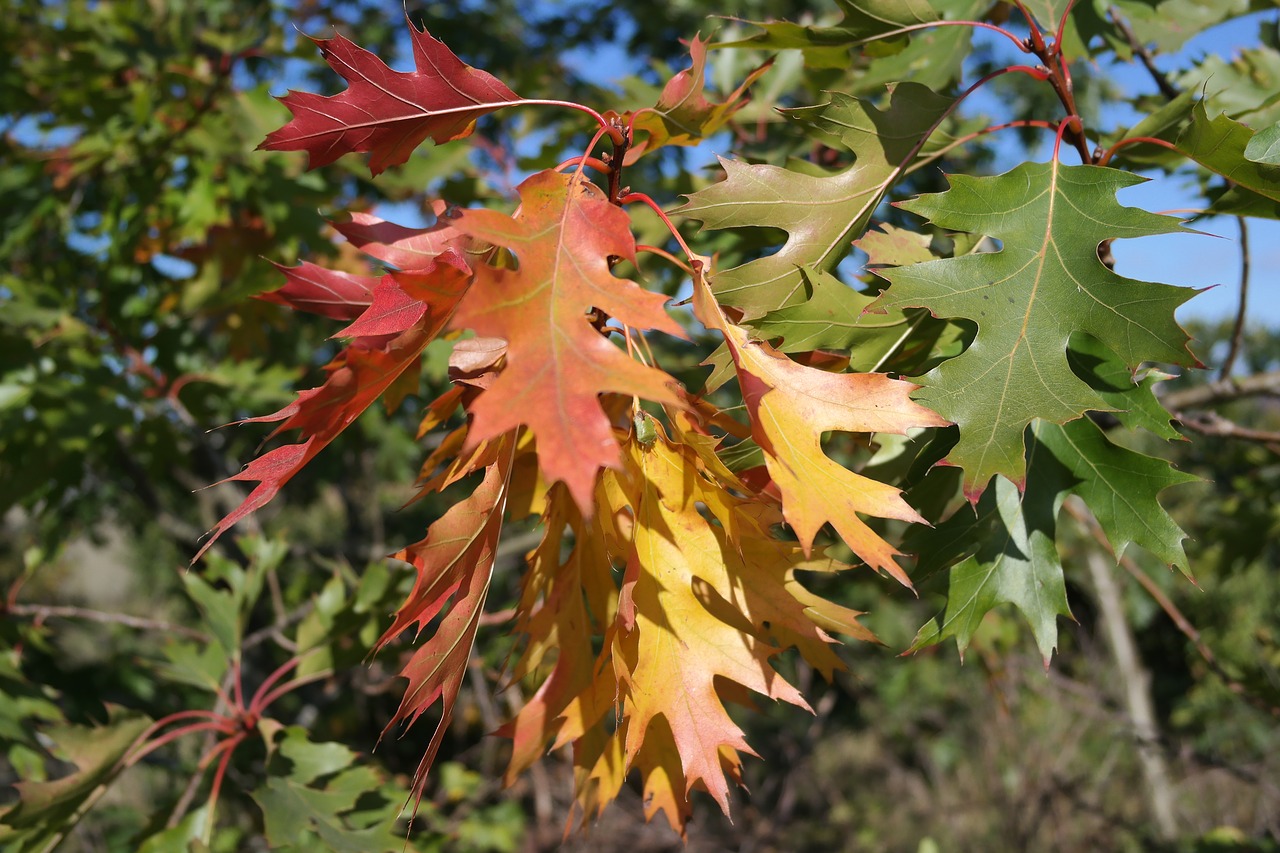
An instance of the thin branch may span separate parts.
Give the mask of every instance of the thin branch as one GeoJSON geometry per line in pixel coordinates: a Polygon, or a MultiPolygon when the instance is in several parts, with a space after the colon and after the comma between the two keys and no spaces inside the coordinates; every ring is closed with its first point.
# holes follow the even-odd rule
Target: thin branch
{"type": "Polygon", "coordinates": [[[1280,431],[1261,430],[1241,426],[1213,412],[1207,412],[1191,418],[1180,414],[1175,414],[1185,427],[1203,435],[1246,440],[1274,446],[1275,451],[1280,453],[1280,431]]]}
{"type": "Polygon", "coordinates": [[[1172,142],[1152,137],[1140,136],[1122,139],[1114,144],[1096,161],[1096,165],[1105,166],[1120,149],[1136,144],[1148,144],[1160,146],[1178,153],[1183,153],[1172,142]]]}
{"type": "Polygon", "coordinates": [[[1165,394],[1161,398],[1161,402],[1171,411],[1181,411],[1199,409],[1244,398],[1258,396],[1280,396],[1280,370],[1240,378],[1224,377],[1218,380],[1186,389],[1165,394]]]}
{"type": "Polygon", "coordinates": [[[958,26],[985,29],[995,32],[1011,41],[1022,53],[1029,53],[1027,44],[1011,32],[999,26],[985,22],[961,20],[939,20],[903,27],[871,37],[858,40],[850,43],[855,46],[895,37],[916,31],[946,26],[958,26]]]}
{"type": "Polygon", "coordinates": [[[314,608],[314,601],[308,599],[298,607],[288,613],[284,619],[253,632],[245,636],[241,643],[241,650],[245,651],[273,638],[283,646],[287,648],[292,647],[291,651],[296,649],[295,644],[282,635],[284,629],[303,620],[314,608]]]}
{"type": "Polygon", "coordinates": [[[141,630],[170,633],[207,643],[210,638],[204,632],[171,622],[119,613],[95,610],[74,606],[65,606],[30,604],[16,604],[6,605],[0,604],[0,611],[5,615],[35,619],[62,618],[95,622],[106,624],[117,624],[141,630]]]}
{"type": "Polygon", "coordinates": [[[1112,6],[1108,10],[1108,15],[1116,27],[1126,39],[1133,53],[1137,56],[1163,96],[1169,100],[1173,100],[1181,94],[1179,89],[1170,80],[1155,64],[1153,56],[1144,44],[1140,42],[1126,20],[1116,7],[1112,6]]]}
{"type": "MultiPolygon", "coordinates": [[[[1116,562],[1136,580],[1169,617],[1180,632],[1184,634],[1213,673],[1222,680],[1227,688],[1253,706],[1274,716],[1280,717],[1280,709],[1261,697],[1251,694],[1248,688],[1227,672],[1191,622],[1155,582],[1129,557],[1121,555],[1116,562]]],[[[1067,501],[1064,506],[1067,511],[1079,525],[1085,529],[1110,553],[1111,547],[1099,524],[1089,513],[1074,505],[1074,501],[1067,501]]]]}
{"type": "Polygon", "coordinates": [[[1248,290],[1250,271],[1250,252],[1247,223],[1243,216],[1236,216],[1240,234],[1241,267],[1240,286],[1240,297],[1229,349],[1220,371],[1219,379],[1226,379],[1230,376],[1242,348],[1245,326],[1248,301],[1248,290]]]}

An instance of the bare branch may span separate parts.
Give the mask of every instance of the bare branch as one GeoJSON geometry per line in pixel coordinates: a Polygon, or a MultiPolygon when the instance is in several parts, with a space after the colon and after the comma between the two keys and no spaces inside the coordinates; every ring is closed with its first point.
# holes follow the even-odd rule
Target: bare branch
{"type": "Polygon", "coordinates": [[[1229,420],[1213,412],[1209,412],[1190,417],[1182,414],[1175,415],[1187,428],[1204,435],[1239,439],[1273,445],[1276,452],[1280,452],[1280,431],[1259,430],[1240,426],[1229,420]]]}
{"type": "Polygon", "coordinates": [[[1246,219],[1240,215],[1236,217],[1240,234],[1241,267],[1240,286],[1240,297],[1228,352],[1221,367],[1219,379],[1229,378],[1241,350],[1244,336],[1248,298],[1248,290],[1250,271],[1250,252],[1246,219]]]}
{"type": "MultiPolygon", "coordinates": [[[[1248,688],[1227,672],[1191,622],[1155,582],[1128,556],[1120,556],[1116,562],[1136,580],[1169,617],[1174,624],[1188,639],[1212,672],[1223,681],[1226,687],[1251,705],[1276,717],[1280,717],[1280,709],[1261,697],[1252,694],[1248,688]]],[[[1111,547],[1103,530],[1090,513],[1073,499],[1063,505],[1069,515],[1099,543],[1107,552],[1111,552],[1111,547]]]]}
{"type": "Polygon", "coordinates": [[[1117,8],[1113,6],[1108,9],[1108,14],[1116,28],[1124,35],[1135,56],[1137,56],[1163,96],[1170,101],[1180,96],[1180,91],[1155,64],[1152,54],[1143,43],[1139,41],[1135,34],[1117,8]]]}
{"type": "Polygon", "coordinates": [[[81,607],[31,604],[13,604],[5,606],[0,603],[0,611],[7,615],[42,620],[52,618],[62,618],[95,622],[107,624],[117,624],[141,630],[171,633],[203,642],[209,642],[209,636],[198,630],[166,621],[134,616],[122,613],[93,610],[81,607]]]}
{"type": "Polygon", "coordinates": [[[1248,397],[1269,395],[1280,396],[1280,370],[1240,378],[1225,377],[1216,381],[1165,394],[1161,398],[1161,402],[1171,411],[1180,411],[1200,409],[1221,403],[1248,397]]]}

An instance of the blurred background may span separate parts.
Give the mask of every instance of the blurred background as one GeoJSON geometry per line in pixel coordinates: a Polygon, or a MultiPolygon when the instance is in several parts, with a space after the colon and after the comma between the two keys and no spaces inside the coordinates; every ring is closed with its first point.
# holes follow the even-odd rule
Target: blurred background
{"type": "MultiPolygon", "coordinates": [[[[368,656],[413,579],[383,556],[417,539],[446,505],[436,498],[402,508],[432,437],[414,438],[422,406],[445,386],[447,349],[430,349],[419,392],[390,413],[376,406],[198,567],[187,570],[200,536],[245,496],[237,483],[204,488],[240,470],[269,431],[258,425],[215,427],[276,410],[317,380],[335,348],[332,322],[250,298],[283,283],[271,261],[368,273],[368,261],[336,238],[325,217],[366,210],[409,225],[428,221],[431,201],[508,206],[520,177],[579,152],[590,134],[575,112],[526,109],[485,120],[473,141],[424,150],[373,182],[359,157],[306,173],[304,155],[254,150],[289,114],[272,98],[290,88],[333,93],[343,88],[306,37],[340,31],[402,70],[411,66],[399,2],[262,2],[255,0],[1,1],[0,13],[0,637],[0,811],[18,800],[14,782],[53,779],[93,761],[84,726],[118,726],[126,709],[156,717],[211,705],[234,669],[250,690],[304,648],[320,648],[300,665],[306,680],[270,709],[287,729],[246,744],[227,768],[211,849],[398,849],[404,833],[360,834],[399,808],[433,721],[373,746],[400,699],[393,675],[408,643],[368,656]],[[264,824],[263,813],[286,802],[334,823],[264,824]],[[360,796],[325,800],[337,787],[341,778],[360,796]],[[298,777],[304,754],[328,769],[298,777]]],[[[1048,670],[1016,613],[991,613],[962,662],[950,644],[898,657],[941,604],[945,578],[926,579],[919,598],[865,572],[835,591],[887,645],[842,648],[849,670],[830,684],[798,663],[790,674],[817,712],[767,706],[742,718],[763,760],[749,762],[731,823],[702,799],[685,848],[663,821],[647,826],[634,788],[585,835],[562,840],[573,791],[569,762],[555,752],[508,789],[501,785],[507,742],[490,736],[519,701],[500,676],[514,643],[500,614],[514,602],[523,555],[537,540],[515,526],[507,532],[475,661],[419,815],[410,850],[1280,850],[1280,554],[1280,317],[1274,220],[1245,220],[1252,254],[1241,255],[1241,223],[1230,216],[1193,224],[1229,239],[1116,248],[1122,272],[1140,278],[1222,288],[1181,314],[1208,369],[1165,384],[1166,402],[1237,425],[1236,437],[1205,437],[1155,450],[1206,481],[1169,490],[1163,502],[1186,531],[1195,586],[1136,548],[1118,569],[1088,532],[1061,541],[1074,614],[1048,670]],[[1231,377],[1256,393],[1215,394],[1208,384],[1231,347],[1243,272],[1254,288],[1231,377]]],[[[519,93],[623,110],[653,103],[663,81],[687,62],[684,39],[716,29],[725,41],[752,32],[704,0],[540,2],[478,0],[408,4],[410,18],[519,93]]],[[[203,734],[152,755],[109,789],[64,842],[72,850],[184,849],[201,831],[209,778],[196,772],[203,734]]],[[[880,99],[884,84],[858,63],[802,76],[793,51],[759,85],[735,138],[643,159],[628,179],[664,204],[717,178],[715,150],[775,162],[806,155],[773,120],[775,107],[820,102],[824,86],[880,99]]],[[[1258,93],[1218,107],[1273,124],[1280,72],[1275,13],[1255,4],[1168,0],[1166,14],[1198,14],[1182,42],[1159,43],[1158,69],[1187,90],[1216,75],[1258,93]]],[[[1097,122],[1111,129],[1133,118],[1107,100],[1159,97],[1152,75],[1100,44],[1076,74],[1097,122]]],[[[951,152],[942,170],[1001,172],[1023,157],[1045,157],[1043,140],[1008,135],[951,152]]],[[[918,57],[911,77],[945,91],[1006,60],[994,39],[963,63],[936,51],[918,57]]],[[[1153,169],[1149,195],[1121,199],[1155,209],[1200,208],[1208,185],[1193,171],[1153,169]]],[[[1010,76],[968,110],[1009,120],[1046,112],[1039,93],[1010,76]]],[[[744,0],[730,11],[743,19],[835,20],[834,8],[788,0],[744,0]]],[[[709,81],[726,93],[764,57],[743,50],[712,53],[709,81]]],[[[73,815],[84,800],[48,793],[50,811],[0,819],[20,828],[73,815]]],[[[921,170],[897,197],[943,186],[939,170],[921,170]]],[[[682,353],[668,366],[696,387],[699,358],[682,353]]],[[[649,284],[675,293],[681,282],[655,265],[649,284]]]]}

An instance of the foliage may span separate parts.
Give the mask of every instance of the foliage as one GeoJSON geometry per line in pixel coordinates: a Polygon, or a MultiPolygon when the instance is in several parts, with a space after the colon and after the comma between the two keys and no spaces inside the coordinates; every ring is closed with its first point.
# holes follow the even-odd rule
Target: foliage
{"type": "MultiPolygon", "coordinates": [[[[4,215],[0,391],[4,507],[32,531],[7,609],[35,620],[5,628],[4,678],[20,701],[0,715],[16,786],[0,813],[0,840],[20,851],[56,846],[125,778],[165,778],[156,756],[176,750],[193,772],[168,812],[104,819],[99,832],[140,849],[235,849],[259,834],[272,849],[516,849],[524,817],[493,790],[497,756],[488,745],[478,774],[457,744],[494,728],[509,741],[508,785],[566,746],[575,794],[569,823],[599,820],[637,775],[645,820],[660,813],[684,837],[702,789],[727,816],[762,738],[747,742],[760,696],[831,715],[812,695],[815,672],[839,692],[850,660],[867,664],[894,588],[865,583],[863,567],[944,597],[934,616],[909,606],[881,634],[916,653],[951,637],[989,666],[1018,646],[1004,603],[1021,613],[1046,667],[1061,641],[1058,617],[1094,619],[1069,559],[1105,545],[1171,615],[1177,605],[1134,559],[1217,580],[1224,553],[1204,575],[1184,549],[1185,528],[1205,533],[1172,486],[1220,476],[1239,462],[1202,458],[1204,439],[1176,445],[1185,432],[1278,444],[1276,433],[1197,413],[1244,392],[1164,388],[1170,369],[1202,367],[1174,313],[1195,292],[1117,273],[1111,241],[1190,231],[1180,220],[1120,204],[1138,168],[1194,176],[1208,212],[1275,218],[1280,195],[1270,91],[1215,90],[1212,57],[1166,78],[1148,52],[1209,14],[1209,2],[840,2],[838,20],[731,22],[719,43],[692,34],[682,63],[610,91],[561,70],[554,43],[534,61],[481,70],[460,58],[486,55],[473,21],[409,22],[401,35],[355,7],[372,49],[342,34],[289,46],[277,11],[225,1],[194,12],[175,4],[152,25],[139,10],[88,5],[79,17],[36,4],[22,22],[84,65],[71,92],[40,51],[15,42],[6,71],[6,187],[19,203],[4,215]],[[72,518],[163,544],[147,565],[173,612],[100,621],[169,635],[167,643],[126,642],[149,675],[131,679],[117,661],[88,689],[52,663],[68,652],[43,622],[91,611],[18,604],[19,589],[39,591],[72,518]],[[1132,127],[1103,125],[1080,101],[1090,82],[1077,60],[1145,62],[1164,97],[1131,102],[1132,127]],[[1048,158],[981,174],[1006,128],[1044,132],[1048,158]],[[1026,91],[1037,112],[988,118],[969,110],[971,96],[998,81],[1026,91]],[[337,93],[289,91],[283,127],[265,94],[271,80],[331,88],[303,64],[314,47],[342,82],[337,93]],[[203,436],[204,425],[274,423],[293,437],[254,457],[248,428],[203,436]],[[217,481],[201,498],[210,534],[196,550],[182,486],[217,481]],[[286,539],[224,536],[276,503],[286,539]],[[387,736],[426,718],[433,732],[415,765],[387,736]],[[714,178],[687,169],[690,152],[734,141],[714,178]],[[272,285],[255,252],[299,261],[272,285]],[[340,682],[382,679],[344,709],[340,682]],[[482,687],[505,669],[509,714],[482,687]],[[390,223],[372,207],[398,200],[412,225],[390,223]],[[316,382],[290,399],[284,390],[300,364],[316,382]],[[412,491],[378,492],[376,482],[417,476],[412,491]],[[378,759],[357,732],[384,725],[378,759]],[[174,577],[165,570],[188,556],[199,568],[174,577]],[[507,638],[482,639],[482,628],[508,622],[507,638]],[[403,681],[398,706],[384,700],[391,678],[403,681]],[[408,573],[377,561],[391,546],[408,573]],[[398,821],[407,789],[415,830],[398,821]],[[412,70],[383,61],[400,48],[412,70]],[[302,723],[328,715],[327,735],[302,723]],[[208,798],[191,809],[208,770],[208,798]]],[[[1274,712],[1273,642],[1251,659],[1202,658],[1260,713],[1274,712]]],[[[1221,697],[1199,688],[1171,718],[1191,731],[1221,697]]],[[[1243,306],[1222,370],[1229,377],[1243,339],[1243,306]]],[[[1236,63],[1275,59],[1275,36],[1236,63]]],[[[516,41],[496,6],[492,39],[516,41]]],[[[1234,567],[1247,574],[1266,558],[1250,553],[1234,567]]]]}

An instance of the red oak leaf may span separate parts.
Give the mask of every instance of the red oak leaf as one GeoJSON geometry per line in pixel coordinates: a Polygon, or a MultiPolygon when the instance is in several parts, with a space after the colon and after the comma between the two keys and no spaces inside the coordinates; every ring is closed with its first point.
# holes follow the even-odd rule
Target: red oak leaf
{"type": "Polygon", "coordinates": [[[668,376],[627,356],[593,324],[593,313],[600,312],[635,330],[658,329],[684,338],[681,328],[663,309],[666,298],[610,274],[610,258],[634,259],[635,246],[627,213],[610,203],[596,186],[578,177],[544,170],[520,184],[521,210],[514,218],[492,210],[463,210],[454,222],[458,231],[511,251],[519,268],[479,265],[473,285],[460,303],[452,325],[507,341],[506,368],[469,408],[474,420],[467,439],[469,447],[526,424],[536,437],[541,468],[549,482],[564,481],[583,513],[589,513],[597,470],[620,465],[619,447],[598,397],[608,391],[679,405],[668,376]]]}
{"type": "Polygon", "coordinates": [[[287,278],[286,284],[278,289],[257,295],[261,300],[290,307],[296,310],[340,320],[353,320],[368,308],[372,301],[377,278],[326,269],[309,262],[304,262],[295,267],[276,266],[287,278]]]}
{"type": "Polygon", "coordinates": [[[371,152],[370,169],[374,176],[391,166],[404,163],[415,148],[429,137],[439,144],[471,135],[477,118],[519,100],[518,96],[492,75],[466,65],[441,42],[410,24],[409,28],[416,68],[413,72],[395,72],[373,54],[340,35],[330,39],[313,39],[329,65],[349,83],[348,90],[333,96],[291,91],[280,100],[295,116],[286,126],[270,134],[259,147],[271,150],[302,150],[308,153],[310,169],[326,165],[351,152],[371,152]]]}
{"type": "Polygon", "coordinates": [[[414,776],[413,791],[416,800],[421,798],[426,779],[451,718],[471,652],[488,591],[501,529],[511,467],[512,451],[508,437],[471,497],[454,505],[429,528],[426,538],[395,556],[412,564],[417,572],[414,588],[377,644],[380,649],[411,627],[419,634],[448,606],[448,611],[429,640],[417,648],[400,674],[409,681],[399,707],[383,731],[384,735],[399,723],[412,725],[422,713],[441,701],[441,718],[414,776]]]}
{"type": "MultiPolygon", "coordinates": [[[[249,464],[244,470],[226,479],[237,481],[255,481],[259,483],[238,507],[217,523],[196,557],[196,562],[225,530],[272,500],[281,487],[345,429],[405,371],[417,365],[422,349],[443,329],[466,286],[470,274],[460,263],[441,261],[431,271],[423,270],[412,276],[397,275],[413,281],[414,295],[424,299],[425,310],[418,320],[393,337],[356,337],[326,368],[328,376],[323,386],[300,392],[296,400],[274,414],[248,419],[243,423],[280,421],[272,436],[293,428],[301,431],[302,442],[276,448],[249,464]]],[[[387,324],[383,330],[393,329],[394,324],[387,324]]]]}
{"type": "MultiPolygon", "coordinates": [[[[459,233],[450,220],[439,218],[435,224],[426,228],[411,228],[388,222],[369,214],[353,212],[347,220],[331,222],[332,226],[359,250],[399,270],[412,270],[428,266],[435,257],[450,249],[465,254],[472,251],[472,241],[466,235],[459,233]]],[[[448,207],[444,201],[437,201],[432,205],[436,217],[443,217],[448,207]]]]}

